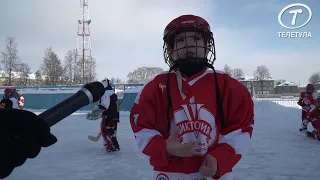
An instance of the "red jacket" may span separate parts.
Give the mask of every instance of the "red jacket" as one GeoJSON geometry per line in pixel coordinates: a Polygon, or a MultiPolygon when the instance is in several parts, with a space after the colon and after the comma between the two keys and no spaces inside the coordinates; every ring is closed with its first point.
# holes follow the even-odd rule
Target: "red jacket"
{"type": "Polygon", "coordinates": [[[314,99],[313,95],[308,94],[304,92],[302,92],[301,91],[299,100],[298,102],[298,106],[299,104],[302,108],[302,110],[308,112],[314,108],[314,99]]]}
{"type": "Polygon", "coordinates": [[[318,132],[320,132],[320,110],[316,109],[313,109],[313,111],[312,109],[307,117],[307,119],[310,123],[311,121],[312,126],[316,129],[317,129],[318,132]]]}
{"type": "Polygon", "coordinates": [[[194,156],[185,158],[173,156],[169,161],[166,154],[166,140],[169,136],[166,114],[167,103],[167,89],[166,84],[168,73],[164,73],[157,76],[151,81],[145,85],[137,97],[131,110],[130,119],[131,124],[139,149],[150,158],[150,163],[154,168],[154,178],[157,179],[161,177],[173,180],[183,179],[185,180],[202,178],[199,173],[199,169],[206,154],[210,154],[217,159],[218,166],[218,170],[216,174],[213,178],[217,179],[223,176],[227,179],[228,174],[239,161],[243,155],[248,149],[253,129],[254,119],[254,104],[247,88],[238,81],[221,72],[217,72],[217,76],[222,97],[226,124],[228,126],[222,129],[216,102],[216,91],[213,70],[204,70],[191,78],[183,77],[182,84],[182,92],[186,98],[184,101],[177,85],[177,72],[170,72],[170,87],[172,102],[172,107],[169,114],[171,121],[171,132],[175,131],[179,131],[179,137],[182,143],[193,141],[199,142],[194,156]]]}
{"type": "Polygon", "coordinates": [[[22,106],[23,108],[24,104],[24,97],[22,96],[20,96],[19,106],[22,106]]]}

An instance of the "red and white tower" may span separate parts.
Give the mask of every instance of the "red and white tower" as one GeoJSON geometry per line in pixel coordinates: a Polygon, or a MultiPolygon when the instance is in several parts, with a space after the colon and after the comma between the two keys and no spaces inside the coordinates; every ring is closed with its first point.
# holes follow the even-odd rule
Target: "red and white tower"
{"type": "Polygon", "coordinates": [[[80,71],[78,77],[81,76],[81,77],[78,81],[83,84],[87,83],[93,80],[90,77],[92,76],[88,73],[92,71],[91,67],[92,62],[94,61],[92,57],[91,46],[91,37],[89,25],[91,24],[91,20],[89,16],[88,0],[80,0],[80,18],[78,21],[77,45],[76,53],[77,61],[76,59],[78,69],[81,70],[81,74],[80,76],[80,71]]]}

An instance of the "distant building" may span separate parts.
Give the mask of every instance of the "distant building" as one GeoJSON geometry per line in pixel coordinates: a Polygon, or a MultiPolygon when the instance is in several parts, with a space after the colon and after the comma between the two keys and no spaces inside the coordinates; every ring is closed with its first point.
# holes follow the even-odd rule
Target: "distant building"
{"type": "Polygon", "coordinates": [[[300,91],[298,85],[294,83],[289,81],[286,81],[280,84],[275,87],[275,93],[278,94],[288,94],[299,93],[300,91]]]}
{"type": "Polygon", "coordinates": [[[265,79],[260,80],[258,79],[253,76],[245,76],[243,77],[238,80],[248,88],[251,93],[252,89],[254,93],[257,94],[274,94],[275,92],[275,80],[271,78],[265,79]]]}
{"type": "Polygon", "coordinates": [[[298,89],[299,87],[299,92],[305,91],[306,89],[306,87],[304,86],[299,86],[298,89]]]}

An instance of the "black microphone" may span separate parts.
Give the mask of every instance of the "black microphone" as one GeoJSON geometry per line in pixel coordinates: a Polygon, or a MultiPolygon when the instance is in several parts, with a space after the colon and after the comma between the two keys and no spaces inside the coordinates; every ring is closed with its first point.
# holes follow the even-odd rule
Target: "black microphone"
{"type": "Polygon", "coordinates": [[[86,84],[75,94],[56,105],[49,109],[38,115],[40,118],[45,120],[50,127],[54,125],[65,118],[66,117],[75,112],[81,108],[87,105],[97,101],[104,95],[105,91],[105,89],[108,85],[108,83],[104,81],[100,82],[96,81],[91,83],[86,84]]]}

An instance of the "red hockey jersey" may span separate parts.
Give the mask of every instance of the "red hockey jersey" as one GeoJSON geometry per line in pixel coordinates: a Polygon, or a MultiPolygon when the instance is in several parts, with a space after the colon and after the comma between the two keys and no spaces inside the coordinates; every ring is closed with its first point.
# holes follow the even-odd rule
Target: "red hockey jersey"
{"type": "Polygon", "coordinates": [[[313,109],[313,111],[312,109],[307,117],[307,119],[310,123],[311,121],[312,126],[319,132],[320,132],[320,110],[316,109],[313,109]]]}
{"type": "Polygon", "coordinates": [[[214,74],[212,70],[207,69],[191,77],[182,77],[182,84],[178,85],[178,72],[170,72],[170,89],[172,101],[172,107],[169,114],[171,122],[171,133],[178,132],[181,143],[186,143],[192,141],[198,142],[194,156],[185,158],[173,156],[170,160],[167,159],[166,148],[166,140],[169,136],[166,110],[168,102],[167,97],[167,89],[166,84],[169,73],[164,73],[157,76],[151,81],[145,85],[137,97],[131,110],[130,119],[131,124],[138,146],[142,153],[148,156],[150,160],[150,164],[154,167],[154,179],[186,180],[197,179],[206,179],[199,174],[199,169],[204,159],[205,155],[210,154],[216,158],[218,166],[217,174],[212,178],[217,179],[222,178],[226,180],[231,176],[232,169],[238,162],[248,149],[253,129],[254,119],[254,105],[247,88],[238,81],[221,72],[217,71],[217,76],[222,97],[226,127],[222,129],[222,126],[216,103],[216,91],[214,74]]]}
{"type": "Polygon", "coordinates": [[[22,96],[20,96],[19,106],[22,106],[23,108],[24,104],[24,97],[22,96]]]}
{"type": "Polygon", "coordinates": [[[314,108],[314,99],[313,95],[308,94],[304,92],[301,92],[300,97],[298,103],[302,108],[302,110],[308,112],[314,108]]]}

